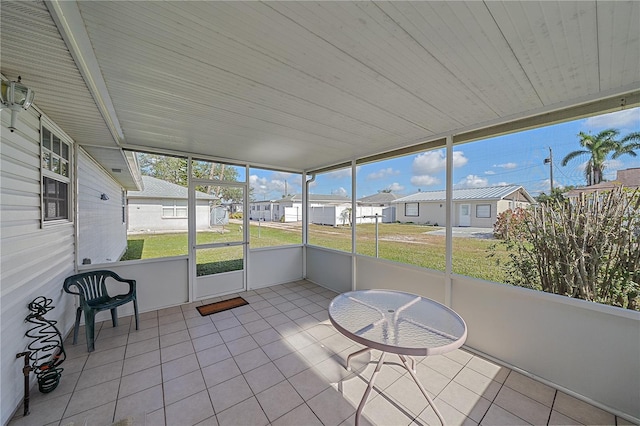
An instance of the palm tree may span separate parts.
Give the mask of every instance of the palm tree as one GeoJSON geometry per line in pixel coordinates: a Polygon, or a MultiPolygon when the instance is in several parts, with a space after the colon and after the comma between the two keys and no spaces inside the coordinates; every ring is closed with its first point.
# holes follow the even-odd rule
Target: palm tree
{"type": "Polygon", "coordinates": [[[344,226],[348,220],[348,222],[351,227],[352,223],[352,217],[351,219],[352,208],[346,208],[341,212],[340,217],[341,217],[343,226],[344,226]]]}
{"type": "Polygon", "coordinates": [[[578,157],[589,156],[588,160],[585,167],[585,174],[587,185],[591,185],[599,183],[603,181],[603,174],[607,157],[612,154],[611,158],[617,158],[622,155],[626,154],[634,157],[637,155],[635,151],[640,148],[640,132],[635,132],[626,136],[621,140],[616,139],[619,134],[618,129],[606,129],[595,135],[580,132],[578,135],[580,139],[579,143],[584,149],[573,151],[567,154],[562,161],[562,166],[566,166],[568,162],[578,157]]]}
{"type": "Polygon", "coordinates": [[[620,145],[617,149],[612,156],[613,159],[617,158],[622,155],[626,154],[630,155],[634,157],[637,156],[635,151],[640,149],[640,132],[632,132],[626,136],[620,141],[620,145]]]}

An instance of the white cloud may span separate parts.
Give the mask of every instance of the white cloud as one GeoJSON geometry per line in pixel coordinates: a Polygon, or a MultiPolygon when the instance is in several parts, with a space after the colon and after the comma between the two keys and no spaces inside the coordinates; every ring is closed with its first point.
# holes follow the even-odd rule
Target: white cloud
{"type": "Polygon", "coordinates": [[[605,170],[619,169],[623,168],[624,164],[621,160],[615,159],[608,159],[610,160],[605,160],[603,164],[605,168],[605,170]]]}
{"type": "Polygon", "coordinates": [[[509,169],[513,169],[517,167],[517,164],[512,162],[508,162],[510,163],[496,164],[494,164],[493,167],[500,168],[509,169]]]}
{"type": "Polygon", "coordinates": [[[401,174],[399,170],[394,170],[394,169],[390,167],[388,168],[382,169],[376,172],[370,173],[367,177],[368,180],[373,180],[382,179],[389,176],[397,175],[401,174]]]}
{"type": "Polygon", "coordinates": [[[616,128],[627,128],[636,127],[640,122],[640,108],[635,108],[631,109],[625,110],[588,118],[585,121],[585,126],[589,128],[599,129],[616,128]]]}
{"type": "Polygon", "coordinates": [[[436,185],[440,183],[440,181],[438,178],[428,175],[422,175],[418,176],[413,176],[410,181],[413,186],[419,187],[436,185]]]}
{"type": "MultiPolygon", "coordinates": [[[[352,170],[351,166],[346,168],[337,170],[329,172],[323,175],[328,178],[335,179],[350,178],[352,175],[352,170]]],[[[356,173],[360,168],[361,167],[356,167],[356,173]]]]}
{"type": "Polygon", "coordinates": [[[263,194],[267,192],[267,179],[265,178],[261,178],[256,175],[251,175],[249,179],[249,183],[254,192],[254,194],[263,194]]]}
{"type": "Polygon", "coordinates": [[[270,177],[274,180],[287,180],[291,178],[293,176],[295,176],[294,180],[295,179],[301,180],[301,176],[299,175],[294,175],[293,173],[278,171],[277,172],[273,172],[270,177]]]}
{"type": "Polygon", "coordinates": [[[396,182],[393,183],[386,188],[390,190],[393,192],[400,192],[404,191],[405,187],[396,182]]]}
{"type": "Polygon", "coordinates": [[[260,177],[256,175],[251,175],[249,179],[250,188],[253,188],[253,194],[255,199],[275,198],[279,198],[287,192],[291,194],[297,193],[301,191],[301,187],[300,178],[286,173],[274,173],[271,180],[264,177],[260,177]]]}
{"type": "MultiPolygon", "coordinates": [[[[603,162],[604,168],[604,178],[607,180],[614,180],[616,176],[616,170],[624,168],[624,164],[621,160],[615,159],[610,159],[603,162]]],[[[585,161],[577,166],[577,169],[584,173],[587,167],[588,161],[585,161]]]]}
{"type": "Polygon", "coordinates": [[[348,191],[345,188],[341,187],[336,190],[332,191],[333,196],[334,195],[338,195],[348,197],[349,195],[348,191]]]}
{"type": "Polygon", "coordinates": [[[487,175],[495,175],[496,173],[495,171],[489,170],[487,171],[485,171],[484,174],[487,175]]]}
{"type": "Polygon", "coordinates": [[[503,182],[505,181],[501,182],[491,185],[494,186],[506,186],[511,185],[507,182],[503,182]]]}
{"type": "Polygon", "coordinates": [[[488,186],[488,179],[480,177],[476,175],[469,175],[465,177],[467,178],[462,179],[458,184],[454,185],[457,188],[477,188],[484,187],[488,186]]]}
{"type": "MultiPolygon", "coordinates": [[[[413,174],[417,176],[434,174],[446,169],[446,156],[444,150],[438,150],[436,151],[431,151],[420,154],[414,158],[412,166],[413,174]]],[[[462,151],[453,151],[453,167],[456,168],[463,166],[468,162],[468,160],[462,151]]]]}

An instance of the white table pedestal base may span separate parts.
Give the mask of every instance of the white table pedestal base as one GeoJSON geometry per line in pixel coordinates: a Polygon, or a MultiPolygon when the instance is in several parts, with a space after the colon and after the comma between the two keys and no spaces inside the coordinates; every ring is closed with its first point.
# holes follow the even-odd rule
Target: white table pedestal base
{"type": "MultiPolygon", "coordinates": [[[[398,355],[405,368],[409,373],[427,401],[434,411],[443,426],[445,425],[444,419],[425,389],[416,375],[415,361],[412,357],[408,357],[411,361],[411,368],[407,361],[407,356],[399,354],[398,355]]],[[[355,426],[359,426],[360,417],[372,389],[375,383],[375,380],[384,363],[386,352],[382,352],[374,371],[356,412],[355,421],[355,426]]],[[[351,371],[350,362],[353,357],[366,353],[372,350],[371,348],[364,348],[347,356],[347,371],[351,371]]]]}

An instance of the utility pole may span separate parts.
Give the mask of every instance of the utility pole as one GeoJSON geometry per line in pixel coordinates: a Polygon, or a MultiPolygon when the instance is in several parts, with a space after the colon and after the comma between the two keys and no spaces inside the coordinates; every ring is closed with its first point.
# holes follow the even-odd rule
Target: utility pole
{"type": "Polygon", "coordinates": [[[552,149],[553,148],[549,147],[549,157],[544,159],[544,164],[549,164],[550,166],[550,191],[551,189],[550,195],[554,194],[553,193],[554,186],[553,175],[553,158],[552,149]]]}

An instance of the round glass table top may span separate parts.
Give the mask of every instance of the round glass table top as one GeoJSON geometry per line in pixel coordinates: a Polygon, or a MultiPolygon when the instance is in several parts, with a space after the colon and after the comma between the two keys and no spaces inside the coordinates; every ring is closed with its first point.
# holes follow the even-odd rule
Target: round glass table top
{"type": "Polygon", "coordinates": [[[329,307],[329,316],[332,323],[340,332],[351,339],[368,347],[388,352],[407,355],[422,356],[444,353],[460,347],[466,339],[467,329],[464,320],[453,310],[433,300],[407,293],[387,290],[365,290],[344,293],[334,298],[329,307]]]}

